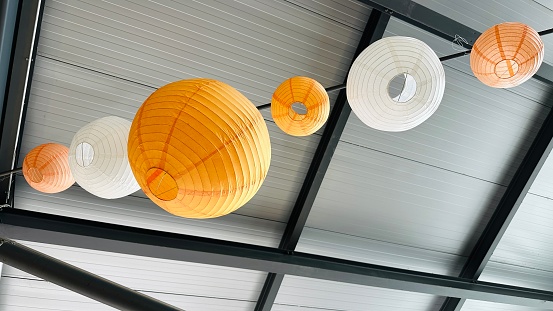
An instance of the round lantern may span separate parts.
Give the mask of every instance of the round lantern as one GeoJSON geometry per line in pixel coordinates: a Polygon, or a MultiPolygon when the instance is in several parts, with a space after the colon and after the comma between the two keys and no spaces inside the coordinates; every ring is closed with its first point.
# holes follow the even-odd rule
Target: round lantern
{"type": "Polygon", "coordinates": [[[77,183],[85,190],[99,197],[109,199],[122,198],[140,189],[130,168],[127,156],[127,141],[131,122],[115,116],[110,116],[95,120],[81,128],[73,138],[69,150],[69,165],[77,183]]]}
{"type": "Polygon", "coordinates": [[[328,118],[330,108],[330,104],[328,94],[322,85],[313,79],[306,77],[297,76],[284,81],[275,91],[272,97],[271,106],[271,111],[273,119],[279,128],[288,134],[295,136],[307,136],[319,130],[324,124],[328,118]],[[304,108],[307,112],[297,111],[295,109],[297,104],[299,109],[304,108]]]}
{"type": "Polygon", "coordinates": [[[533,29],[525,24],[509,22],[496,25],[485,31],[476,41],[472,49],[470,60],[470,66],[475,76],[483,83],[489,86],[499,88],[507,88],[519,85],[527,80],[537,72],[543,60],[544,54],[544,45],[538,33],[533,29]]]}
{"type": "Polygon", "coordinates": [[[431,48],[422,41],[412,38],[395,36],[379,40],[367,47],[355,60],[348,75],[346,91],[348,101],[353,111],[362,122],[371,127],[379,130],[395,132],[404,131],[417,126],[430,117],[437,109],[442,99],[445,87],[445,74],[440,60],[431,48]]]}
{"type": "Polygon", "coordinates": [[[57,193],[65,190],[71,186],[75,181],[71,173],[68,163],[68,148],[62,145],[53,143],[47,143],[36,147],[29,152],[24,158],[22,170],[24,177],[31,187],[41,192],[48,193],[57,193]]]}
{"type": "Polygon", "coordinates": [[[179,81],[163,86],[150,95],[137,112],[130,131],[128,145],[130,165],[141,188],[152,201],[167,211],[178,216],[194,218],[210,218],[225,215],[237,209],[250,200],[260,187],[267,174],[270,163],[271,149],[267,127],[257,108],[242,94],[227,84],[212,79],[192,79],[179,81]]]}

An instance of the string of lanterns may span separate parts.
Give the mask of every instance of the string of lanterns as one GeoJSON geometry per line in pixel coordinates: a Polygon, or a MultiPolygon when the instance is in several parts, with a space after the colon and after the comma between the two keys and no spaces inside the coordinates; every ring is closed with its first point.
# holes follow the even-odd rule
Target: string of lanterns
{"type": "MultiPolygon", "coordinates": [[[[94,195],[108,199],[122,198],[140,189],[157,205],[174,215],[192,218],[211,218],[229,214],[247,203],[260,188],[268,172],[271,156],[269,132],[259,110],[270,107],[273,120],[282,131],[292,136],[306,136],[314,133],[322,127],[328,118],[330,107],[328,92],[345,88],[348,101],[353,111],[363,123],[378,130],[398,132],[414,128],[424,122],[437,110],[445,91],[445,74],[441,61],[470,53],[464,52],[440,59],[430,47],[418,39],[395,36],[381,39],[370,45],[354,61],[347,76],[347,84],[324,89],[320,83],[308,77],[294,77],[285,81],[275,90],[270,104],[256,107],[243,95],[228,84],[210,79],[192,79],[173,82],[158,89],[149,96],[138,110],[132,122],[116,117],[105,117],[87,124],[76,133],[69,148],[51,143],[35,147],[24,159],[22,171],[26,181],[36,190],[47,193],[63,192],[76,181],[82,188],[94,195]]],[[[539,33],[522,23],[502,23],[487,30],[475,41],[470,58],[470,66],[475,76],[484,84],[498,88],[507,88],[519,85],[535,74],[543,61],[544,46],[539,33]]],[[[0,175],[8,175],[19,171],[14,170],[0,175]]]]}

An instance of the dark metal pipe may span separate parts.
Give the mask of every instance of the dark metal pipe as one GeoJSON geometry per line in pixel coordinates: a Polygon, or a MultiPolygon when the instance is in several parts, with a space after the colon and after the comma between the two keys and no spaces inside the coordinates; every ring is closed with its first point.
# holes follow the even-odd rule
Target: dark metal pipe
{"type": "Polygon", "coordinates": [[[269,108],[271,105],[271,103],[267,103],[269,104],[265,104],[258,106],[257,107],[258,110],[263,110],[269,108]]]}
{"type": "Polygon", "coordinates": [[[467,50],[465,51],[464,51],[450,55],[444,56],[440,58],[439,58],[441,62],[456,58],[467,55],[471,53],[471,50],[467,50]]]}
{"type": "Polygon", "coordinates": [[[541,36],[553,33],[553,28],[552,28],[550,29],[549,29],[538,32],[539,35],[541,36]]]}
{"type": "Polygon", "coordinates": [[[0,177],[8,176],[16,173],[20,173],[22,170],[22,168],[18,168],[8,171],[0,173],[0,177]]]}
{"type": "Polygon", "coordinates": [[[328,92],[331,92],[344,89],[346,88],[346,84],[344,84],[346,83],[334,86],[327,88],[324,89],[328,92]]]}
{"type": "MultiPolygon", "coordinates": [[[[344,89],[346,88],[346,84],[341,84],[339,85],[338,85],[326,88],[324,89],[328,92],[331,92],[344,89]]],[[[271,103],[267,103],[269,104],[265,104],[258,106],[257,107],[258,110],[261,110],[269,108],[271,105],[271,103]]]]}
{"type": "Polygon", "coordinates": [[[6,264],[83,295],[120,310],[139,311],[184,311],[180,309],[118,284],[56,259],[39,252],[8,239],[0,237],[0,261],[6,264]]]}

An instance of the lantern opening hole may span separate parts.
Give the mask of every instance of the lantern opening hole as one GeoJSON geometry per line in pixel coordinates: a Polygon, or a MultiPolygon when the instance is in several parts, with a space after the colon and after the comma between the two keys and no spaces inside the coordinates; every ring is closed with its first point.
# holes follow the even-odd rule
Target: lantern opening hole
{"type": "Polygon", "coordinates": [[[407,73],[400,73],[391,79],[388,85],[388,94],[393,101],[400,103],[404,103],[408,101],[414,97],[416,90],[417,85],[414,77],[407,73]]]}
{"type": "Polygon", "coordinates": [[[75,154],[75,158],[78,165],[82,167],[87,167],[92,164],[92,163],[94,159],[94,153],[95,155],[94,149],[91,144],[90,144],[86,142],[82,142],[77,145],[75,154]]]}
{"type": "Polygon", "coordinates": [[[300,120],[304,119],[307,114],[308,110],[306,106],[303,103],[299,102],[295,102],[291,104],[289,116],[294,120],[300,120]]]}
{"type": "Polygon", "coordinates": [[[505,59],[498,62],[495,66],[495,67],[494,71],[497,76],[502,79],[507,79],[513,77],[519,70],[519,66],[517,62],[513,59],[505,59]]]}
{"type": "Polygon", "coordinates": [[[146,175],[148,187],[152,194],[157,198],[163,201],[170,201],[176,198],[178,191],[178,186],[175,179],[163,169],[155,167],[149,169],[146,175]]]}

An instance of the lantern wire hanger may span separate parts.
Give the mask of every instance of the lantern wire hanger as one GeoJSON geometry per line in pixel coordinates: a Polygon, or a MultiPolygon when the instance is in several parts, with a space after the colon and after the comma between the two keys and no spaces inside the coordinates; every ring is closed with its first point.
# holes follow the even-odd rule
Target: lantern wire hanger
{"type": "MultiPolygon", "coordinates": [[[[471,53],[472,49],[467,49],[467,50],[457,53],[441,57],[440,56],[440,61],[445,61],[463,56],[467,55],[471,53]]],[[[537,33],[541,36],[547,35],[553,33],[553,28],[551,28],[539,32],[537,33]]],[[[464,40],[462,37],[458,37],[460,38],[464,40]]],[[[456,34],[456,38],[457,40],[457,36],[456,34]]]]}

